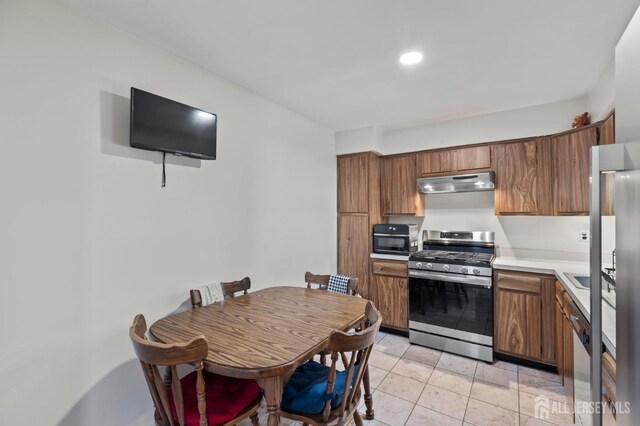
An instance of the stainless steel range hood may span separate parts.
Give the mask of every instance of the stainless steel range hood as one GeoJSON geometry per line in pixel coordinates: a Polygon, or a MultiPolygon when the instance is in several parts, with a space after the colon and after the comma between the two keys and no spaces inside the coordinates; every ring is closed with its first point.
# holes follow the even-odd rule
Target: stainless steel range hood
{"type": "Polygon", "coordinates": [[[417,180],[417,185],[420,192],[428,194],[437,193],[475,192],[478,191],[489,191],[495,189],[495,173],[491,171],[481,173],[471,174],[422,178],[417,180]]]}

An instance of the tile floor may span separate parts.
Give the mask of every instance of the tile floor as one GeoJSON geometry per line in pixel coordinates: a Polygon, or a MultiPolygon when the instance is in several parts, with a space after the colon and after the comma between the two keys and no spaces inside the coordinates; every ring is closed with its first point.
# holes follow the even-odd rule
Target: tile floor
{"type": "MultiPolygon", "coordinates": [[[[375,414],[375,420],[364,422],[366,426],[386,426],[473,425],[477,426],[512,425],[572,425],[571,415],[551,413],[547,422],[534,418],[534,401],[537,395],[543,395],[550,399],[552,404],[565,402],[564,391],[557,374],[499,361],[492,365],[431,349],[409,344],[407,338],[380,332],[369,362],[375,414]]],[[[266,424],[266,410],[261,409],[260,424],[266,424]]],[[[282,424],[286,426],[301,425],[283,419],[282,424]]],[[[365,408],[363,403],[359,409],[364,419],[365,408]]]]}

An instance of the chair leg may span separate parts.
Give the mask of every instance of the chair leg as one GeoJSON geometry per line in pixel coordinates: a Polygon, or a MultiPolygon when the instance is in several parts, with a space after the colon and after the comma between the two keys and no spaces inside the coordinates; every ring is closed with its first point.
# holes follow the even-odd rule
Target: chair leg
{"type": "Polygon", "coordinates": [[[321,354],[320,357],[320,363],[324,365],[326,365],[326,356],[325,354],[321,354]]]}
{"type": "Polygon", "coordinates": [[[354,421],[356,426],[364,426],[364,424],[360,415],[357,410],[355,410],[353,415],[354,421]]]}
{"type": "Polygon", "coordinates": [[[363,379],[364,395],[364,400],[366,408],[366,412],[365,417],[368,420],[373,420],[374,416],[373,401],[370,389],[370,383],[369,370],[368,366],[364,373],[363,379]]]}
{"type": "Polygon", "coordinates": [[[250,419],[253,426],[259,426],[258,414],[257,412],[250,416],[250,419]]]}

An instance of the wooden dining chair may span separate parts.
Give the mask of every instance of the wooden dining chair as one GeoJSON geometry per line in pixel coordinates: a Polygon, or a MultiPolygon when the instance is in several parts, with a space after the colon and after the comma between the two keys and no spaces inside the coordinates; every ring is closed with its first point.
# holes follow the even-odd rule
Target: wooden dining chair
{"type": "Polygon", "coordinates": [[[285,388],[281,409],[281,416],[315,426],[345,425],[352,418],[357,426],[363,426],[363,422],[357,410],[362,394],[362,382],[368,367],[369,358],[382,318],[372,302],[368,302],[365,313],[365,319],[360,331],[350,334],[337,330],[333,331],[329,337],[328,348],[331,352],[331,367],[310,361],[296,370],[285,388]],[[337,372],[338,358],[346,360],[344,372],[337,372]],[[311,386],[306,386],[304,374],[312,370],[310,380],[311,386]],[[326,388],[324,381],[320,380],[321,374],[326,374],[326,388]],[[305,408],[304,412],[289,407],[305,408]],[[319,409],[318,412],[310,413],[305,411],[319,409]],[[323,387],[325,392],[319,392],[323,387]],[[293,398],[286,398],[291,394],[293,398]]]}
{"type": "Polygon", "coordinates": [[[241,292],[245,295],[248,294],[248,291],[251,287],[251,281],[249,277],[246,277],[241,280],[229,282],[222,282],[221,285],[223,295],[225,300],[230,299],[235,297],[236,293],[241,292]]]}
{"type": "MultiPolygon", "coordinates": [[[[328,290],[330,275],[318,275],[307,272],[305,274],[305,281],[307,284],[307,288],[315,288],[324,290],[328,290]]],[[[350,294],[354,296],[358,294],[358,278],[350,278],[348,282],[348,290],[350,294]]]]}
{"type": "Polygon", "coordinates": [[[205,359],[209,350],[206,339],[202,336],[197,336],[187,342],[165,344],[149,341],[144,336],[147,328],[144,316],[140,314],[135,317],[129,333],[135,352],[139,359],[156,409],[155,414],[156,425],[165,426],[179,426],[233,425],[250,416],[253,425],[258,426],[257,411],[262,399],[262,391],[255,381],[225,377],[203,371],[205,359]],[[192,364],[196,370],[180,379],[176,367],[181,364],[192,364]],[[165,384],[159,372],[159,365],[171,371],[171,384],[165,384]]]}

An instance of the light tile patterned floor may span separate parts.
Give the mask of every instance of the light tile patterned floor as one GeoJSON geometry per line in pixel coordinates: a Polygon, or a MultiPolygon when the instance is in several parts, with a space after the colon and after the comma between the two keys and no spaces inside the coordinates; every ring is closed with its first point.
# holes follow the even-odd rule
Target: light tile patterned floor
{"type": "MultiPolygon", "coordinates": [[[[534,418],[534,399],[540,394],[559,404],[565,402],[564,391],[556,374],[499,361],[492,365],[439,351],[410,344],[407,338],[381,332],[378,336],[370,361],[370,374],[376,420],[363,422],[368,426],[439,426],[454,425],[475,426],[526,425],[531,426],[572,425],[570,415],[551,413],[547,422],[534,418]]],[[[264,407],[260,413],[260,424],[266,424],[267,417],[264,407]]],[[[297,426],[301,423],[284,420],[280,423],[286,426],[297,426]]],[[[364,420],[365,407],[362,403],[360,411],[364,420]]],[[[251,424],[247,420],[242,425],[251,424]]]]}

